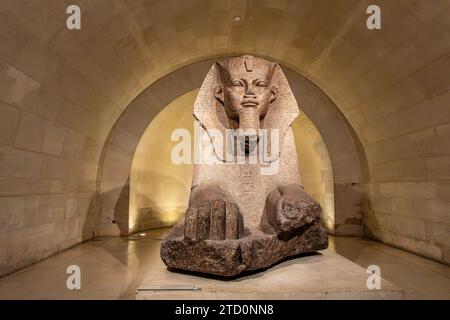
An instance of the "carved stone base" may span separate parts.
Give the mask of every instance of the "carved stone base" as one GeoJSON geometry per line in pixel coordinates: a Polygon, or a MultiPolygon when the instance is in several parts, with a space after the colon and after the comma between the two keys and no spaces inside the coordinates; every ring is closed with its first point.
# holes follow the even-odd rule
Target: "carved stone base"
{"type": "Polygon", "coordinates": [[[172,230],[161,244],[161,256],[165,264],[170,268],[212,274],[222,276],[235,276],[244,271],[250,271],[268,267],[285,258],[303,253],[326,249],[328,245],[328,238],[327,233],[320,220],[314,222],[302,228],[287,241],[279,240],[276,235],[266,234],[259,230],[247,230],[242,238],[225,240],[192,240],[184,238],[184,218],[172,230]]]}

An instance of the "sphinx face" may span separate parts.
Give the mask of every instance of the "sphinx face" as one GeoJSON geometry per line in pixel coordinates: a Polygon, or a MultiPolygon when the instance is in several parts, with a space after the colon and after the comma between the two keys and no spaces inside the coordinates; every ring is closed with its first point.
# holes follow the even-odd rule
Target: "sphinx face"
{"type": "Polygon", "coordinates": [[[274,65],[262,59],[245,56],[228,60],[226,64],[219,66],[222,80],[222,85],[216,88],[216,98],[221,101],[225,109],[229,122],[231,128],[235,129],[252,130],[256,130],[260,128],[260,123],[267,113],[271,103],[276,100],[278,90],[271,82],[274,65]]]}

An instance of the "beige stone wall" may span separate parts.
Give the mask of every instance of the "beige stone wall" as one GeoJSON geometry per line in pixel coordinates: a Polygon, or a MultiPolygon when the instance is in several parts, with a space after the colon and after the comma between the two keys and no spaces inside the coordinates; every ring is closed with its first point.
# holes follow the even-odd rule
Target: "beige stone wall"
{"type": "MultiPolygon", "coordinates": [[[[101,151],[114,123],[137,94],[163,76],[180,67],[206,58],[243,53],[257,54],[279,61],[312,80],[335,102],[361,142],[369,163],[367,194],[366,231],[384,241],[449,264],[449,202],[447,185],[450,180],[449,101],[450,34],[449,30],[450,0],[377,0],[382,9],[382,30],[370,31],[365,27],[367,0],[275,1],[156,1],[82,0],[82,31],[68,31],[65,26],[65,11],[68,1],[52,0],[44,1],[2,0],[0,4],[0,225],[0,275],[42,258],[92,235],[93,212],[99,204],[95,198],[97,171],[101,151]],[[243,17],[239,23],[232,22],[235,15],[243,17]],[[397,227],[409,223],[409,232],[397,227]]],[[[355,206],[350,197],[347,202],[337,204],[336,209],[354,210],[355,206]]],[[[351,181],[344,181],[335,190],[335,194],[353,187],[351,181]]],[[[105,186],[113,196],[119,185],[112,180],[105,186]]],[[[336,137],[336,142],[327,144],[331,156],[341,138],[336,137]]],[[[121,209],[112,199],[108,204],[110,212],[121,209]]],[[[347,154],[343,152],[339,159],[331,157],[333,162],[345,163],[347,154]]],[[[357,220],[353,214],[340,224],[357,220]]],[[[126,230],[128,219],[117,224],[126,230]]],[[[114,141],[126,149],[127,141],[114,141]]],[[[110,165],[109,174],[114,175],[114,166],[110,165]]],[[[335,174],[335,180],[340,181],[342,176],[335,174]]]]}
{"type": "MultiPolygon", "coordinates": [[[[131,168],[130,183],[129,227],[131,232],[174,225],[184,214],[187,207],[192,179],[193,165],[185,164],[178,165],[173,163],[171,157],[172,148],[180,142],[169,140],[173,131],[180,128],[188,130],[193,138],[194,127],[192,109],[198,90],[193,90],[178,98],[165,107],[152,121],[142,136],[136,149],[131,168]]],[[[301,113],[300,117],[292,125],[295,137],[301,177],[306,191],[321,204],[324,211],[325,219],[328,230],[333,234],[335,221],[333,188],[334,182],[331,161],[325,144],[318,130],[305,114],[301,113]]],[[[190,143],[193,147],[193,139],[190,143]]]]}
{"type": "Polygon", "coordinates": [[[450,124],[446,123],[450,118],[450,91],[446,91],[407,107],[380,119],[389,126],[383,136],[367,144],[368,157],[371,174],[371,182],[367,184],[367,198],[366,233],[380,240],[440,261],[450,263],[450,147],[450,124]]]}
{"type": "Polygon", "coordinates": [[[38,10],[28,1],[30,8],[22,11],[25,1],[9,2],[2,1],[0,7],[0,275],[6,274],[92,237],[93,213],[96,207],[95,196],[98,161],[102,146],[102,139],[108,131],[107,123],[96,110],[107,98],[96,89],[92,81],[70,67],[50,46],[50,40],[61,27],[64,17],[57,18],[45,8],[38,10]],[[30,18],[31,14],[47,19],[30,18]]]}

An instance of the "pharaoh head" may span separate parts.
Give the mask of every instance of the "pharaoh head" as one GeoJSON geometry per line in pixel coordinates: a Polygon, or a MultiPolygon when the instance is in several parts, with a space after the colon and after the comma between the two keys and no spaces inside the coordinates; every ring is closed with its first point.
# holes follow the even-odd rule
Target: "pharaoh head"
{"type": "MultiPolygon", "coordinates": [[[[221,131],[224,137],[228,136],[227,129],[235,129],[234,136],[235,142],[239,144],[239,150],[252,155],[262,136],[264,142],[279,137],[278,150],[282,148],[285,134],[292,123],[299,116],[299,108],[282,69],[277,63],[247,55],[235,57],[214,63],[210,69],[201,87],[194,106],[194,117],[208,133],[212,129],[221,131]]],[[[225,161],[226,152],[219,152],[215,154],[221,161],[225,161]]],[[[278,156],[278,152],[274,152],[270,158],[273,162],[278,156]]]]}
{"type": "Polygon", "coordinates": [[[276,64],[270,62],[262,59],[247,55],[239,57],[232,58],[222,63],[217,62],[217,66],[220,76],[221,84],[214,88],[215,96],[224,107],[229,123],[230,127],[234,129],[253,130],[259,129],[263,120],[266,115],[271,104],[277,99],[278,89],[272,82],[272,78],[276,64]]]}

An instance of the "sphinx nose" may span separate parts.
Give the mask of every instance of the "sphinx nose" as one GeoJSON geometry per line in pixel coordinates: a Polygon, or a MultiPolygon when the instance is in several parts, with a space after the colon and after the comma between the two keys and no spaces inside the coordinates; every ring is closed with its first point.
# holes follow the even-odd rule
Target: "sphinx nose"
{"type": "Polygon", "coordinates": [[[243,96],[250,98],[252,98],[256,96],[254,92],[253,87],[252,85],[248,85],[246,88],[245,95],[243,96]]]}

